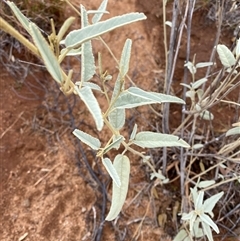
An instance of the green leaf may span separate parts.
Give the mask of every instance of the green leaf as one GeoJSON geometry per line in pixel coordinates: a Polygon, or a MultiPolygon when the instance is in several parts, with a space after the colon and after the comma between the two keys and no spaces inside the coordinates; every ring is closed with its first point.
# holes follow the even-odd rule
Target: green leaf
{"type": "Polygon", "coordinates": [[[146,131],[142,132],[138,132],[136,136],[134,141],[133,139],[133,143],[143,148],[151,148],[164,147],[179,146],[187,148],[191,147],[185,142],[185,141],[176,136],[167,134],[157,133],[146,131]]]}
{"type": "MultiPolygon", "coordinates": [[[[82,47],[80,47],[76,49],[72,49],[67,52],[66,56],[76,56],[81,55],[82,51],[82,47]]],[[[63,48],[60,53],[61,53],[62,56],[63,55],[67,49],[68,48],[63,48]]],[[[62,57],[60,55],[59,59],[62,57]]]]}
{"type": "Polygon", "coordinates": [[[209,241],[214,241],[212,236],[212,232],[210,227],[207,223],[203,222],[202,221],[202,225],[204,232],[204,233],[207,237],[209,241]]]}
{"type": "MultiPolygon", "coordinates": [[[[124,78],[128,71],[131,51],[131,47],[132,41],[129,39],[127,39],[124,46],[121,56],[120,65],[119,64],[120,71],[118,75],[117,79],[115,83],[114,90],[112,96],[111,102],[112,104],[124,88],[124,82],[125,84],[124,78]]],[[[123,109],[116,109],[115,106],[115,102],[108,116],[109,121],[114,128],[114,129],[119,130],[124,126],[125,122],[125,110],[123,109]]]]}
{"type": "Polygon", "coordinates": [[[200,149],[204,147],[204,145],[200,143],[196,144],[195,144],[191,147],[194,149],[196,149],[194,150],[200,149]]]}
{"type": "Polygon", "coordinates": [[[137,131],[137,125],[135,122],[131,135],[130,136],[130,140],[136,139],[135,138],[137,131]]]}
{"type": "Polygon", "coordinates": [[[30,20],[22,14],[22,13],[13,2],[7,1],[7,3],[11,9],[14,13],[19,22],[20,22],[26,31],[30,34],[30,31],[29,26],[30,20]]]}
{"type": "Polygon", "coordinates": [[[210,186],[216,183],[215,182],[214,180],[208,180],[206,181],[202,181],[197,184],[197,187],[201,188],[205,188],[210,186]]]}
{"type": "Polygon", "coordinates": [[[124,126],[125,122],[125,109],[115,109],[109,113],[108,118],[110,123],[115,130],[119,130],[124,126]]]}
{"type": "MultiPolygon", "coordinates": [[[[108,1],[109,0],[103,0],[101,4],[98,9],[99,12],[105,12],[106,10],[107,5],[108,1]]],[[[100,21],[102,17],[103,13],[97,13],[93,16],[92,21],[93,25],[94,24],[100,21]]]]}
{"type": "Polygon", "coordinates": [[[121,186],[119,188],[113,181],[112,200],[110,210],[106,218],[107,221],[110,221],[116,218],[120,212],[125,201],[127,194],[129,182],[130,166],[130,162],[127,156],[118,154],[115,158],[113,164],[117,172],[121,182],[121,186]]]}
{"type": "Polygon", "coordinates": [[[75,90],[78,94],[89,110],[93,117],[95,121],[98,131],[102,130],[103,126],[103,119],[100,107],[99,106],[98,102],[92,92],[91,88],[87,86],[80,89],[76,86],[75,85],[75,90]]]}
{"type": "Polygon", "coordinates": [[[236,51],[236,56],[237,58],[240,54],[240,37],[237,41],[236,48],[236,49],[235,53],[236,51]]]}
{"type": "MultiPolygon", "coordinates": [[[[88,86],[89,87],[93,90],[102,91],[100,86],[94,83],[90,82],[83,82],[82,86],[88,86]]],[[[80,83],[80,82],[76,82],[77,85],[82,83],[80,83]]]]}
{"type": "Polygon", "coordinates": [[[197,82],[192,83],[192,87],[193,89],[197,89],[208,80],[207,78],[203,78],[196,81],[197,82]]]}
{"type": "Polygon", "coordinates": [[[234,65],[235,65],[236,61],[236,60],[232,52],[224,45],[218,44],[217,46],[217,50],[220,60],[224,67],[230,67],[234,65]]]}
{"type": "Polygon", "coordinates": [[[149,99],[138,97],[131,94],[126,91],[123,92],[122,92],[115,103],[114,108],[119,109],[133,108],[136,107],[149,104],[160,103],[149,99]]]}
{"type": "Polygon", "coordinates": [[[69,17],[69,18],[65,20],[65,21],[61,27],[59,31],[57,36],[58,42],[60,42],[67,31],[73,22],[74,22],[75,18],[76,17],[69,17]]]}
{"type": "Polygon", "coordinates": [[[103,151],[103,154],[105,154],[110,150],[114,148],[118,149],[119,145],[124,141],[124,137],[120,135],[121,136],[119,136],[115,139],[114,139],[112,143],[106,147],[103,151]]]}
{"type": "Polygon", "coordinates": [[[204,111],[200,113],[200,117],[205,120],[213,120],[214,119],[214,115],[210,112],[207,110],[204,111]]]}
{"type": "Polygon", "coordinates": [[[173,241],[191,241],[191,239],[188,234],[184,229],[181,229],[176,236],[173,241]]]}
{"type": "Polygon", "coordinates": [[[120,62],[120,70],[119,68],[121,78],[124,78],[127,73],[129,69],[129,64],[131,55],[131,51],[132,41],[129,39],[127,39],[124,46],[121,57],[120,62]]]}
{"type": "MultiPolygon", "coordinates": [[[[95,66],[94,57],[92,51],[92,46],[91,41],[86,41],[86,42],[82,44],[81,53],[81,81],[83,82],[87,81],[91,79],[95,73],[95,66]]],[[[82,28],[86,27],[88,26],[88,22],[87,13],[83,5],[80,5],[81,11],[81,20],[82,28]]]]}
{"type": "Polygon", "coordinates": [[[184,67],[187,67],[191,74],[195,74],[197,70],[195,66],[194,66],[192,62],[188,61],[188,62],[184,64],[184,67]]]}
{"type": "Polygon", "coordinates": [[[57,59],[53,53],[49,45],[40,32],[38,28],[34,23],[30,23],[29,25],[30,33],[36,46],[38,49],[46,67],[48,71],[54,79],[55,80],[60,84],[63,80],[62,71],[57,59]]]}
{"type": "Polygon", "coordinates": [[[226,132],[226,136],[228,136],[240,134],[240,126],[236,127],[235,127],[231,129],[226,132]]]}
{"type": "Polygon", "coordinates": [[[122,26],[141,20],[146,19],[146,16],[142,13],[130,13],[120,16],[114,17],[105,21],[99,22],[93,25],[90,25],[86,27],[79,30],[74,30],[69,33],[66,37],[64,41],[66,47],[70,48],[74,48],[89,40],[99,36],[110,31],[122,26]]]}
{"type": "Polygon", "coordinates": [[[203,213],[202,212],[199,216],[200,220],[206,224],[212,227],[216,233],[219,233],[219,230],[217,226],[209,216],[203,213]]]}
{"type": "Polygon", "coordinates": [[[121,185],[121,182],[118,174],[110,159],[109,158],[105,158],[103,159],[102,160],[103,164],[111,177],[114,182],[117,186],[119,189],[121,185]]]}
{"type": "Polygon", "coordinates": [[[213,65],[213,62],[201,62],[196,64],[196,68],[200,68],[207,67],[213,65]]]}
{"type": "Polygon", "coordinates": [[[84,143],[91,147],[92,149],[97,150],[100,148],[101,144],[99,140],[99,139],[96,138],[80,130],[76,129],[73,132],[74,135],[80,140],[84,143]]]}
{"type": "Polygon", "coordinates": [[[151,92],[145,91],[137,87],[130,87],[127,91],[131,94],[135,96],[136,96],[147,99],[154,101],[157,103],[174,103],[185,104],[185,102],[181,99],[177,97],[169,95],[167,95],[155,92],[151,92]]]}
{"type": "Polygon", "coordinates": [[[213,209],[216,204],[220,199],[223,195],[224,193],[223,191],[209,198],[204,202],[203,207],[204,212],[208,213],[212,212],[213,209]]]}

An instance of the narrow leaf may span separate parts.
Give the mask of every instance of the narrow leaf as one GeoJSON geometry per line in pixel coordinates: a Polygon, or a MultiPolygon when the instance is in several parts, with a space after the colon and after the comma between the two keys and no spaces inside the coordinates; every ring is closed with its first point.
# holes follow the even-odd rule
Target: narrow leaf
{"type": "MultiPolygon", "coordinates": [[[[87,86],[91,88],[93,90],[102,91],[100,86],[94,83],[90,82],[83,82],[82,86],[87,86]]],[[[77,82],[76,83],[77,85],[77,82]]]]}
{"type": "Polygon", "coordinates": [[[130,140],[136,139],[135,138],[137,131],[137,125],[135,122],[131,135],[130,136],[130,140]]]}
{"type": "Polygon", "coordinates": [[[213,65],[213,62],[201,62],[196,64],[196,68],[200,68],[207,67],[213,65]]]}
{"type": "Polygon", "coordinates": [[[225,45],[219,45],[221,44],[217,45],[217,50],[220,60],[224,67],[230,67],[234,65],[235,65],[236,60],[235,59],[234,55],[233,54],[225,45]]]}
{"type": "MultiPolygon", "coordinates": [[[[94,57],[92,51],[92,45],[90,40],[82,44],[81,59],[81,81],[87,81],[91,79],[95,73],[95,66],[94,57]]],[[[88,25],[88,21],[87,14],[86,10],[83,5],[80,5],[81,11],[81,20],[82,28],[87,27],[88,25]]]]}
{"type": "Polygon", "coordinates": [[[235,53],[236,51],[236,56],[237,58],[240,54],[240,37],[237,41],[236,48],[236,49],[235,53]]]}
{"type": "Polygon", "coordinates": [[[80,130],[76,129],[73,132],[74,135],[80,140],[84,143],[91,147],[92,149],[97,150],[100,148],[101,144],[99,140],[99,139],[96,138],[80,130]]]}
{"type": "Polygon", "coordinates": [[[114,108],[121,109],[132,108],[144,105],[157,103],[160,103],[149,99],[138,97],[131,94],[126,91],[124,91],[118,98],[116,102],[115,103],[114,108]]]}
{"type": "Polygon", "coordinates": [[[105,158],[103,159],[102,160],[103,164],[111,177],[114,182],[117,186],[118,187],[120,188],[121,184],[121,182],[118,174],[110,159],[109,158],[105,158]]]}
{"type": "Polygon", "coordinates": [[[124,46],[121,57],[120,62],[120,66],[118,67],[120,67],[119,71],[120,71],[121,78],[124,78],[127,73],[129,69],[129,64],[130,60],[131,52],[132,41],[129,39],[127,39],[124,46]]]}
{"type": "Polygon", "coordinates": [[[130,166],[130,162],[127,156],[123,155],[117,155],[114,160],[113,165],[115,168],[120,178],[121,184],[119,188],[113,181],[112,201],[111,205],[110,210],[106,218],[106,220],[110,221],[116,218],[120,212],[125,201],[127,194],[129,182],[130,166]]]}
{"type": "Polygon", "coordinates": [[[197,143],[199,144],[195,144],[191,147],[196,150],[199,149],[203,148],[205,146],[203,144],[197,143]]]}
{"type": "Polygon", "coordinates": [[[189,62],[186,63],[185,62],[184,67],[187,67],[191,74],[195,74],[197,69],[196,68],[193,64],[193,63],[189,61],[189,62]]]}
{"type": "Polygon", "coordinates": [[[133,95],[135,96],[139,96],[139,97],[148,99],[156,102],[157,103],[174,103],[185,104],[185,102],[181,99],[177,97],[169,95],[167,95],[155,92],[151,92],[145,91],[137,87],[130,87],[127,91],[133,95]]]}
{"type": "Polygon", "coordinates": [[[30,31],[29,26],[30,20],[22,14],[22,13],[13,2],[7,1],[7,3],[11,9],[14,13],[19,22],[20,22],[26,31],[30,34],[30,31]]]}
{"type": "MultiPolygon", "coordinates": [[[[112,96],[111,103],[113,103],[119,95],[124,89],[124,85],[125,83],[124,78],[128,71],[131,51],[131,43],[132,43],[130,39],[127,39],[124,46],[121,56],[121,58],[119,68],[119,73],[117,79],[115,83],[114,90],[112,96]]],[[[117,130],[119,130],[124,126],[125,122],[125,109],[116,109],[115,106],[115,102],[112,107],[112,111],[109,113],[108,118],[112,126],[117,130]]]]}
{"type": "Polygon", "coordinates": [[[209,216],[203,213],[202,212],[199,216],[199,217],[203,223],[204,222],[206,224],[207,224],[213,228],[216,233],[219,233],[219,230],[217,226],[209,216]]]}
{"type": "Polygon", "coordinates": [[[141,147],[146,148],[152,148],[174,146],[179,146],[187,148],[191,147],[183,140],[176,136],[167,134],[157,133],[146,131],[143,132],[139,132],[136,136],[134,141],[133,139],[133,143],[141,147]]]}
{"type": "Polygon", "coordinates": [[[103,120],[101,110],[99,106],[98,102],[92,92],[91,88],[87,86],[80,89],[76,86],[75,85],[75,90],[78,94],[89,110],[93,117],[95,121],[97,128],[99,131],[102,130],[103,126],[103,120]]]}
{"type": "Polygon", "coordinates": [[[146,16],[142,13],[130,13],[120,16],[114,17],[105,21],[99,22],[93,25],[90,25],[86,27],[79,30],[74,30],[69,33],[66,37],[64,42],[67,48],[74,48],[91,39],[99,36],[110,31],[122,26],[141,20],[146,19],[146,16]]]}
{"type": "Polygon", "coordinates": [[[235,127],[231,129],[226,132],[226,136],[228,136],[240,134],[240,126],[236,127],[235,127]]]}
{"type": "Polygon", "coordinates": [[[187,232],[183,229],[181,229],[176,236],[173,241],[191,241],[191,240],[187,232]]]}
{"type": "Polygon", "coordinates": [[[34,23],[30,23],[29,25],[30,33],[36,46],[38,49],[46,67],[48,71],[54,79],[55,80],[60,84],[63,80],[62,71],[57,59],[53,53],[49,45],[40,32],[38,28],[34,23]]]}
{"type": "Polygon", "coordinates": [[[200,184],[196,185],[200,188],[205,188],[210,186],[216,183],[215,182],[214,180],[208,180],[206,181],[202,181],[198,183],[200,184]]]}
{"type": "Polygon", "coordinates": [[[204,212],[208,213],[212,212],[213,209],[216,204],[220,199],[223,195],[224,193],[223,191],[209,198],[204,202],[203,207],[204,212]]]}
{"type": "Polygon", "coordinates": [[[192,87],[193,89],[197,89],[208,80],[207,78],[203,78],[196,81],[197,82],[192,83],[192,87]]]}
{"type": "Polygon", "coordinates": [[[212,232],[210,227],[207,223],[203,222],[202,221],[202,225],[204,232],[204,233],[207,237],[209,241],[214,241],[212,236],[212,232]]]}
{"type": "Polygon", "coordinates": [[[63,37],[66,33],[69,28],[74,21],[75,19],[75,17],[69,17],[69,18],[65,20],[65,21],[61,27],[59,31],[57,37],[59,43],[61,41],[63,37]]]}
{"type": "Polygon", "coordinates": [[[125,109],[115,109],[109,113],[108,118],[110,123],[114,129],[119,130],[124,126],[125,122],[125,109]]]}
{"type": "Polygon", "coordinates": [[[109,145],[103,150],[103,154],[105,154],[110,150],[114,148],[118,148],[119,145],[124,141],[124,137],[120,135],[121,136],[119,136],[109,145]]]}
{"type": "MultiPolygon", "coordinates": [[[[107,5],[108,1],[109,0],[103,0],[101,4],[98,9],[99,12],[105,12],[106,10],[107,5]]],[[[94,24],[100,21],[102,17],[103,13],[97,13],[93,16],[92,21],[93,25],[94,24]]]]}

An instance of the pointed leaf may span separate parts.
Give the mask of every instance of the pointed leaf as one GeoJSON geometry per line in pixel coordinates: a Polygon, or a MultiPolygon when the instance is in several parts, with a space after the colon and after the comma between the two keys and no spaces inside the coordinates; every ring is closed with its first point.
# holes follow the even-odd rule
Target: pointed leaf
{"type": "Polygon", "coordinates": [[[236,48],[236,56],[237,58],[240,54],[240,37],[237,41],[236,48]]]}
{"type": "Polygon", "coordinates": [[[217,51],[222,64],[223,64],[224,67],[230,67],[234,65],[235,65],[236,61],[234,56],[232,52],[224,45],[219,45],[221,44],[217,45],[217,51]]]}
{"type": "Polygon", "coordinates": [[[211,213],[213,209],[216,204],[220,199],[223,195],[224,193],[223,191],[219,193],[214,195],[214,196],[211,197],[206,200],[205,201],[203,205],[203,208],[204,212],[209,213],[210,211],[211,213]]]}
{"type": "Polygon", "coordinates": [[[29,26],[30,32],[34,42],[39,51],[41,56],[48,71],[54,79],[55,80],[60,84],[63,80],[62,71],[57,59],[53,53],[49,45],[40,32],[38,28],[34,23],[30,23],[29,26]]]}
{"type": "Polygon", "coordinates": [[[226,136],[234,135],[239,134],[240,134],[240,126],[236,127],[235,127],[231,129],[226,132],[226,136]]]}
{"type": "Polygon", "coordinates": [[[207,224],[213,228],[216,233],[219,233],[219,230],[217,226],[209,216],[203,213],[199,215],[200,220],[206,224],[207,224]]]}
{"type": "Polygon", "coordinates": [[[115,109],[109,113],[108,118],[110,123],[114,129],[119,130],[124,126],[125,122],[125,109],[115,109]]]}
{"type": "Polygon", "coordinates": [[[212,232],[210,226],[204,222],[202,222],[202,226],[204,231],[204,233],[207,237],[209,241],[214,241],[212,236],[212,232]]]}
{"type": "Polygon", "coordinates": [[[120,70],[119,68],[121,78],[124,78],[127,73],[129,69],[129,65],[131,53],[131,49],[132,43],[131,39],[127,39],[124,46],[121,57],[120,62],[120,70]]]}
{"type": "Polygon", "coordinates": [[[203,201],[204,193],[203,191],[200,191],[199,190],[198,195],[194,204],[195,208],[195,210],[198,210],[196,211],[201,210],[202,210],[203,201]]]}
{"type": "Polygon", "coordinates": [[[106,220],[110,221],[116,218],[120,212],[125,201],[127,194],[129,182],[130,167],[130,163],[128,157],[124,155],[117,155],[114,160],[113,164],[120,178],[121,184],[119,188],[113,181],[112,201],[111,205],[110,210],[106,218],[106,220]]]}
{"type": "MultiPolygon", "coordinates": [[[[91,41],[86,41],[86,42],[82,44],[81,59],[81,81],[87,81],[91,79],[95,73],[95,66],[94,57],[92,51],[92,46],[91,41]]],[[[81,11],[81,20],[82,28],[87,27],[88,25],[88,21],[87,14],[86,10],[83,5],[80,5],[81,11]]]]}
{"type": "Polygon", "coordinates": [[[101,144],[99,140],[99,139],[96,138],[80,130],[76,129],[73,132],[74,135],[80,140],[84,143],[91,147],[92,149],[97,150],[100,148],[101,144]]]}
{"type": "MultiPolygon", "coordinates": [[[[82,47],[80,47],[76,49],[72,49],[67,52],[66,56],[76,56],[81,55],[82,51],[82,47]]],[[[68,48],[63,48],[60,53],[62,54],[59,56],[59,60],[61,57],[61,55],[65,54],[65,52],[67,49],[68,48]]]]}
{"type": "Polygon", "coordinates": [[[196,64],[196,68],[200,68],[207,67],[213,65],[213,62],[201,62],[196,64]]]}
{"type": "Polygon", "coordinates": [[[113,148],[117,148],[124,140],[124,137],[120,135],[121,136],[119,136],[109,145],[103,150],[103,154],[107,154],[106,153],[113,148]]]}
{"type": "Polygon", "coordinates": [[[181,229],[176,236],[173,241],[191,241],[191,239],[188,234],[184,229],[181,229]]]}
{"type": "Polygon", "coordinates": [[[135,122],[131,135],[130,136],[130,140],[136,139],[135,138],[137,131],[137,125],[135,122]]]}
{"type": "Polygon", "coordinates": [[[120,16],[114,17],[105,21],[99,22],[93,25],[90,25],[86,27],[79,30],[74,30],[69,33],[66,37],[64,41],[66,47],[70,48],[74,48],[89,40],[99,36],[112,30],[125,25],[128,24],[141,20],[146,19],[146,16],[142,13],[131,13],[120,16]]]}
{"type": "Polygon", "coordinates": [[[118,174],[110,159],[109,158],[105,158],[103,159],[102,160],[102,161],[106,169],[114,182],[117,186],[118,187],[120,188],[121,184],[121,182],[118,174]]]}
{"type": "Polygon", "coordinates": [[[131,94],[135,96],[139,96],[139,97],[151,100],[156,102],[157,103],[176,103],[185,104],[185,102],[181,99],[177,97],[169,95],[162,94],[155,92],[151,92],[145,91],[137,87],[130,87],[127,91],[131,94]]]}
{"type": "Polygon", "coordinates": [[[69,17],[69,18],[65,20],[65,21],[61,27],[59,31],[57,37],[59,43],[61,41],[63,37],[66,33],[69,28],[74,21],[75,19],[75,17],[69,17]]]}
{"type": "MultiPolygon", "coordinates": [[[[125,84],[124,78],[128,71],[130,58],[132,41],[129,39],[127,39],[124,46],[121,56],[121,58],[119,68],[119,73],[115,84],[114,89],[112,96],[111,103],[114,101],[124,88],[124,84],[125,84]]],[[[117,130],[119,130],[124,126],[125,122],[125,112],[124,108],[122,109],[115,109],[115,103],[112,107],[112,111],[109,113],[108,118],[112,126],[117,130]]]]}
{"type": "MultiPolygon", "coordinates": [[[[98,11],[103,12],[107,11],[106,10],[107,5],[108,1],[109,0],[103,0],[100,6],[99,5],[98,11]]],[[[94,24],[100,21],[102,17],[103,13],[97,13],[93,16],[92,21],[93,25],[94,24]]]]}
{"type": "Polygon", "coordinates": [[[192,83],[192,87],[193,89],[197,89],[208,80],[207,78],[203,78],[196,81],[197,82],[192,83]]]}
{"type": "Polygon", "coordinates": [[[196,68],[193,64],[193,63],[189,61],[190,62],[185,63],[184,66],[185,67],[187,67],[191,74],[195,74],[197,70],[196,68]]]}
{"type": "Polygon", "coordinates": [[[20,22],[26,31],[30,34],[30,31],[29,26],[30,20],[22,14],[22,13],[13,2],[7,1],[7,3],[11,9],[14,13],[19,22],[20,22]]]}
{"type": "Polygon", "coordinates": [[[216,183],[215,182],[214,180],[208,180],[206,181],[202,181],[198,183],[197,187],[200,188],[205,188],[210,186],[216,183]]]}
{"type": "Polygon", "coordinates": [[[183,140],[176,136],[167,134],[157,133],[146,131],[143,132],[139,132],[136,136],[134,141],[133,139],[133,143],[141,147],[146,148],[169,147],[172,146],[179,146],[187,148],[191,147],[183,140]]]}
{"type": "MultiPolygon", "coordinates": [[[[83,82],[82,86],[87,86],[91,88],[92,90],[96,90],[101,92],[102,91],[100,86],[94,83],[90,82],[83,82]]],[[[80,82],[76,82],[77,86],[78,84],[81,85],[81,83],[80,82]]]]}
{"type": "Polygon", "coordinates": [[[98,102],[92,92],[91,88],[87,86],[80,89],[76,86],[75,85],[75,90],[78,94],[89,110],[93,117],[95,121],[97,128],[99,131],[102,130],[103,126],[103,119],[100,107],[99,106],[98,102]]]}

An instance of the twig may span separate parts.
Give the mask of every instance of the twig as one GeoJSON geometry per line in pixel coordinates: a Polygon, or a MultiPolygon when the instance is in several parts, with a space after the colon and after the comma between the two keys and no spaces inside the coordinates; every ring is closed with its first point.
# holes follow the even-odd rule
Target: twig
{"type": "Polygon", "coordinates": [[[11,125],[1,134],[0,139],[2,139],[5,134],[13,127],[20,118],[24,112],[24,111],[20,113],[17,118],[12,124],[13,125],[11,125]]]}

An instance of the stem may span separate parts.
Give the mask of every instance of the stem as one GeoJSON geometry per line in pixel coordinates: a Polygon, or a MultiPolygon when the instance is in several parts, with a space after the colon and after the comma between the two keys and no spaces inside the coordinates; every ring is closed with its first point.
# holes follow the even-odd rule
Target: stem
{"type": "Polygon", "coordinates": [[[15,38],[31,51],[31,52],[35,54],[36,56],[41,57],[39,51],[38,53],[38,49],[28,40],[21,34],[16,30],[8,23],[1,17],[0,18],[0,29],[1,29],[15,38]]]}

